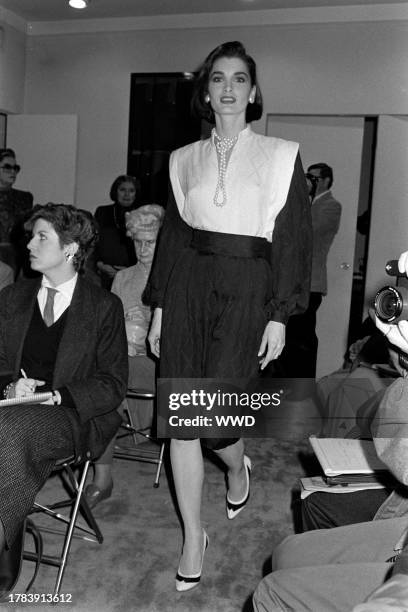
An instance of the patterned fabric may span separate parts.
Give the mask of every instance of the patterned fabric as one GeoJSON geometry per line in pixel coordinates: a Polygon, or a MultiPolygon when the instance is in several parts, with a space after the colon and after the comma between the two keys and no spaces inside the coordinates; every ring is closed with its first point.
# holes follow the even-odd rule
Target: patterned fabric
{"type": "Polygon", "coordinates": [[[30,510],[36,495],[49,475],[57,460],[68,457],[74,453],[74,447],[70,424],[64,409],[43,405],[21,405],[2,408],[0,412],[0,462],[1,468],[0,491],[0,516],[5,532],[7,545],[11,545],[23,520],[30,510]]]}

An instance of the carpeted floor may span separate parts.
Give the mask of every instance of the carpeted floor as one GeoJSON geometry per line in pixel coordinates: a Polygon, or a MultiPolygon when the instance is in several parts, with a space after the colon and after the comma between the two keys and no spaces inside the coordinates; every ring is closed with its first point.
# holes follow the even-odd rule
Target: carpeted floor
{"type": "MultiPolygon", "coordinates": [[[[104,536],[103,545],[74,540],[61,592],[72,594],[72,603],[47,606],[43,604],[5,605],[5,610],[71,610],[81,612],[196,612],[250,612],[252,608],[251,598],[253,591],[264,574],[269,572],[271,552],[275,545],[294,530],[291,503],[292,490],[303,473],[298,454],[308,448],[306,440],[249,439],[245,450],[254,463],[250,503],[234,521],[228,521],[225,512],[225,478],[220,468],[210,457],[205,460],[206,478],[203,499],[202,522],[209,535],[210,544],[205,556],[202,582],[198,588],[188,593],[176,594],[174,582],[182,542],[179,524],[166,472],[162,472],[159,489],[152,488],[155,466],[146,463],[115,460],[114,467],[115,488],[112,497],[96,508],[95,514],[104,536]]],[[[52,593],[56,573],[56,568],[42,566],[32,593],[52,593]]],[[[34,565],[25,560],[20,581],[14,592],[23,591],[34,565]]],[[[41,495],[47,499],[61,487],[57,478],[51,478],[41,495]]],[[[46,544],[52,547],[54,540],[61,537],[46,535],[46,544]]]]}

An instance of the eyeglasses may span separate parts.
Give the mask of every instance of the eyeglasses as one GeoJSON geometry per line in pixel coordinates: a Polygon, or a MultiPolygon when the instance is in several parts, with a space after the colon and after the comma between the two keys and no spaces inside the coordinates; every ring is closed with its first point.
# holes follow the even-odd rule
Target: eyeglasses
{"type": "Polygon", "coordinates": [[[19,172],[21,168],[20,165],[16,164],[15,165],[7,164],[7,163],[2,166],[0,166],[0,169],[4,170],[8,172],[14,171],[17,173],[19,172]]]}
{"type": "Polygon", "coordinates": [[[314,174],[306,173],[305,172],[305,177],[312,182],[316,182],[322,179],[322,177],[313,175],[314,174]]]}

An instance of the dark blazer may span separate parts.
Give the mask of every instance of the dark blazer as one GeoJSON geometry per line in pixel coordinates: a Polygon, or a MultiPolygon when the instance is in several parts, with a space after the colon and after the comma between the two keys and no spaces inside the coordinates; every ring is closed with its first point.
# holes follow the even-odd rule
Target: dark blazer
{"type": "Polygon", "coordinates": [[[312,203],[311,209],[313,233],[313,245],[312,268],[311,291],[327,294],[327,256],[335,236],[339,228],[341,215],[341,205],[333,196],[330,191],[317,198],[316,202],[312,203]]]}
{"type": "MultiPolygon", "coordinates": [[[[128,379],[127,344],[122,303],[115,295],[79,277],[76,285],[58,352],[54,371],[53,388],[67,387],[75,404],[75,408],[58,408],[66,411],[72,423],[77,452],[90,451],[93,458],[102,453],[106,445],[116,432],[121,420],[116,410],[125,396],[128,379]]],[[[19,371],[24,341],[33,313],[41,279],[22,280],[7,287],[0,294],[0,386],[21,377],[19,371]]]]}
{"type": "Polygon", "coordinates": [[[96,209],[94,216],[99,228],[99,239],[96,245],[95,252],[95,257],[96,261],[101,261],[105,264],[128,267],[135,264],[137,260],[135,253],[133,240],[126,235],[125,220],[125,210],[133,210],[133,207],[124,210],[119,204],[113,204],[111,205],[101,206],[96,209]]]}

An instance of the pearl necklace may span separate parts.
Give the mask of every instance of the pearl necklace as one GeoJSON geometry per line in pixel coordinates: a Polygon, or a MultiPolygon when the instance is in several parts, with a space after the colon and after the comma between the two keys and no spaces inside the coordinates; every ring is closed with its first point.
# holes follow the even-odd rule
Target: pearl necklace
{"type": "Polygon", "coordinates": [[[214,197],[214,204],[218,207],[222,207],[226,205],[227,201],[227,197],[225,184],[225,180],[227,168],[227,161],[226,157],[228,152],[230,151],[237,141],[238,135],[231,138],[220,138],[215,132],[214,136],[217,140],[215,143],[216,148],[219,158],[219,169],[218,180],[214,197]]]}

